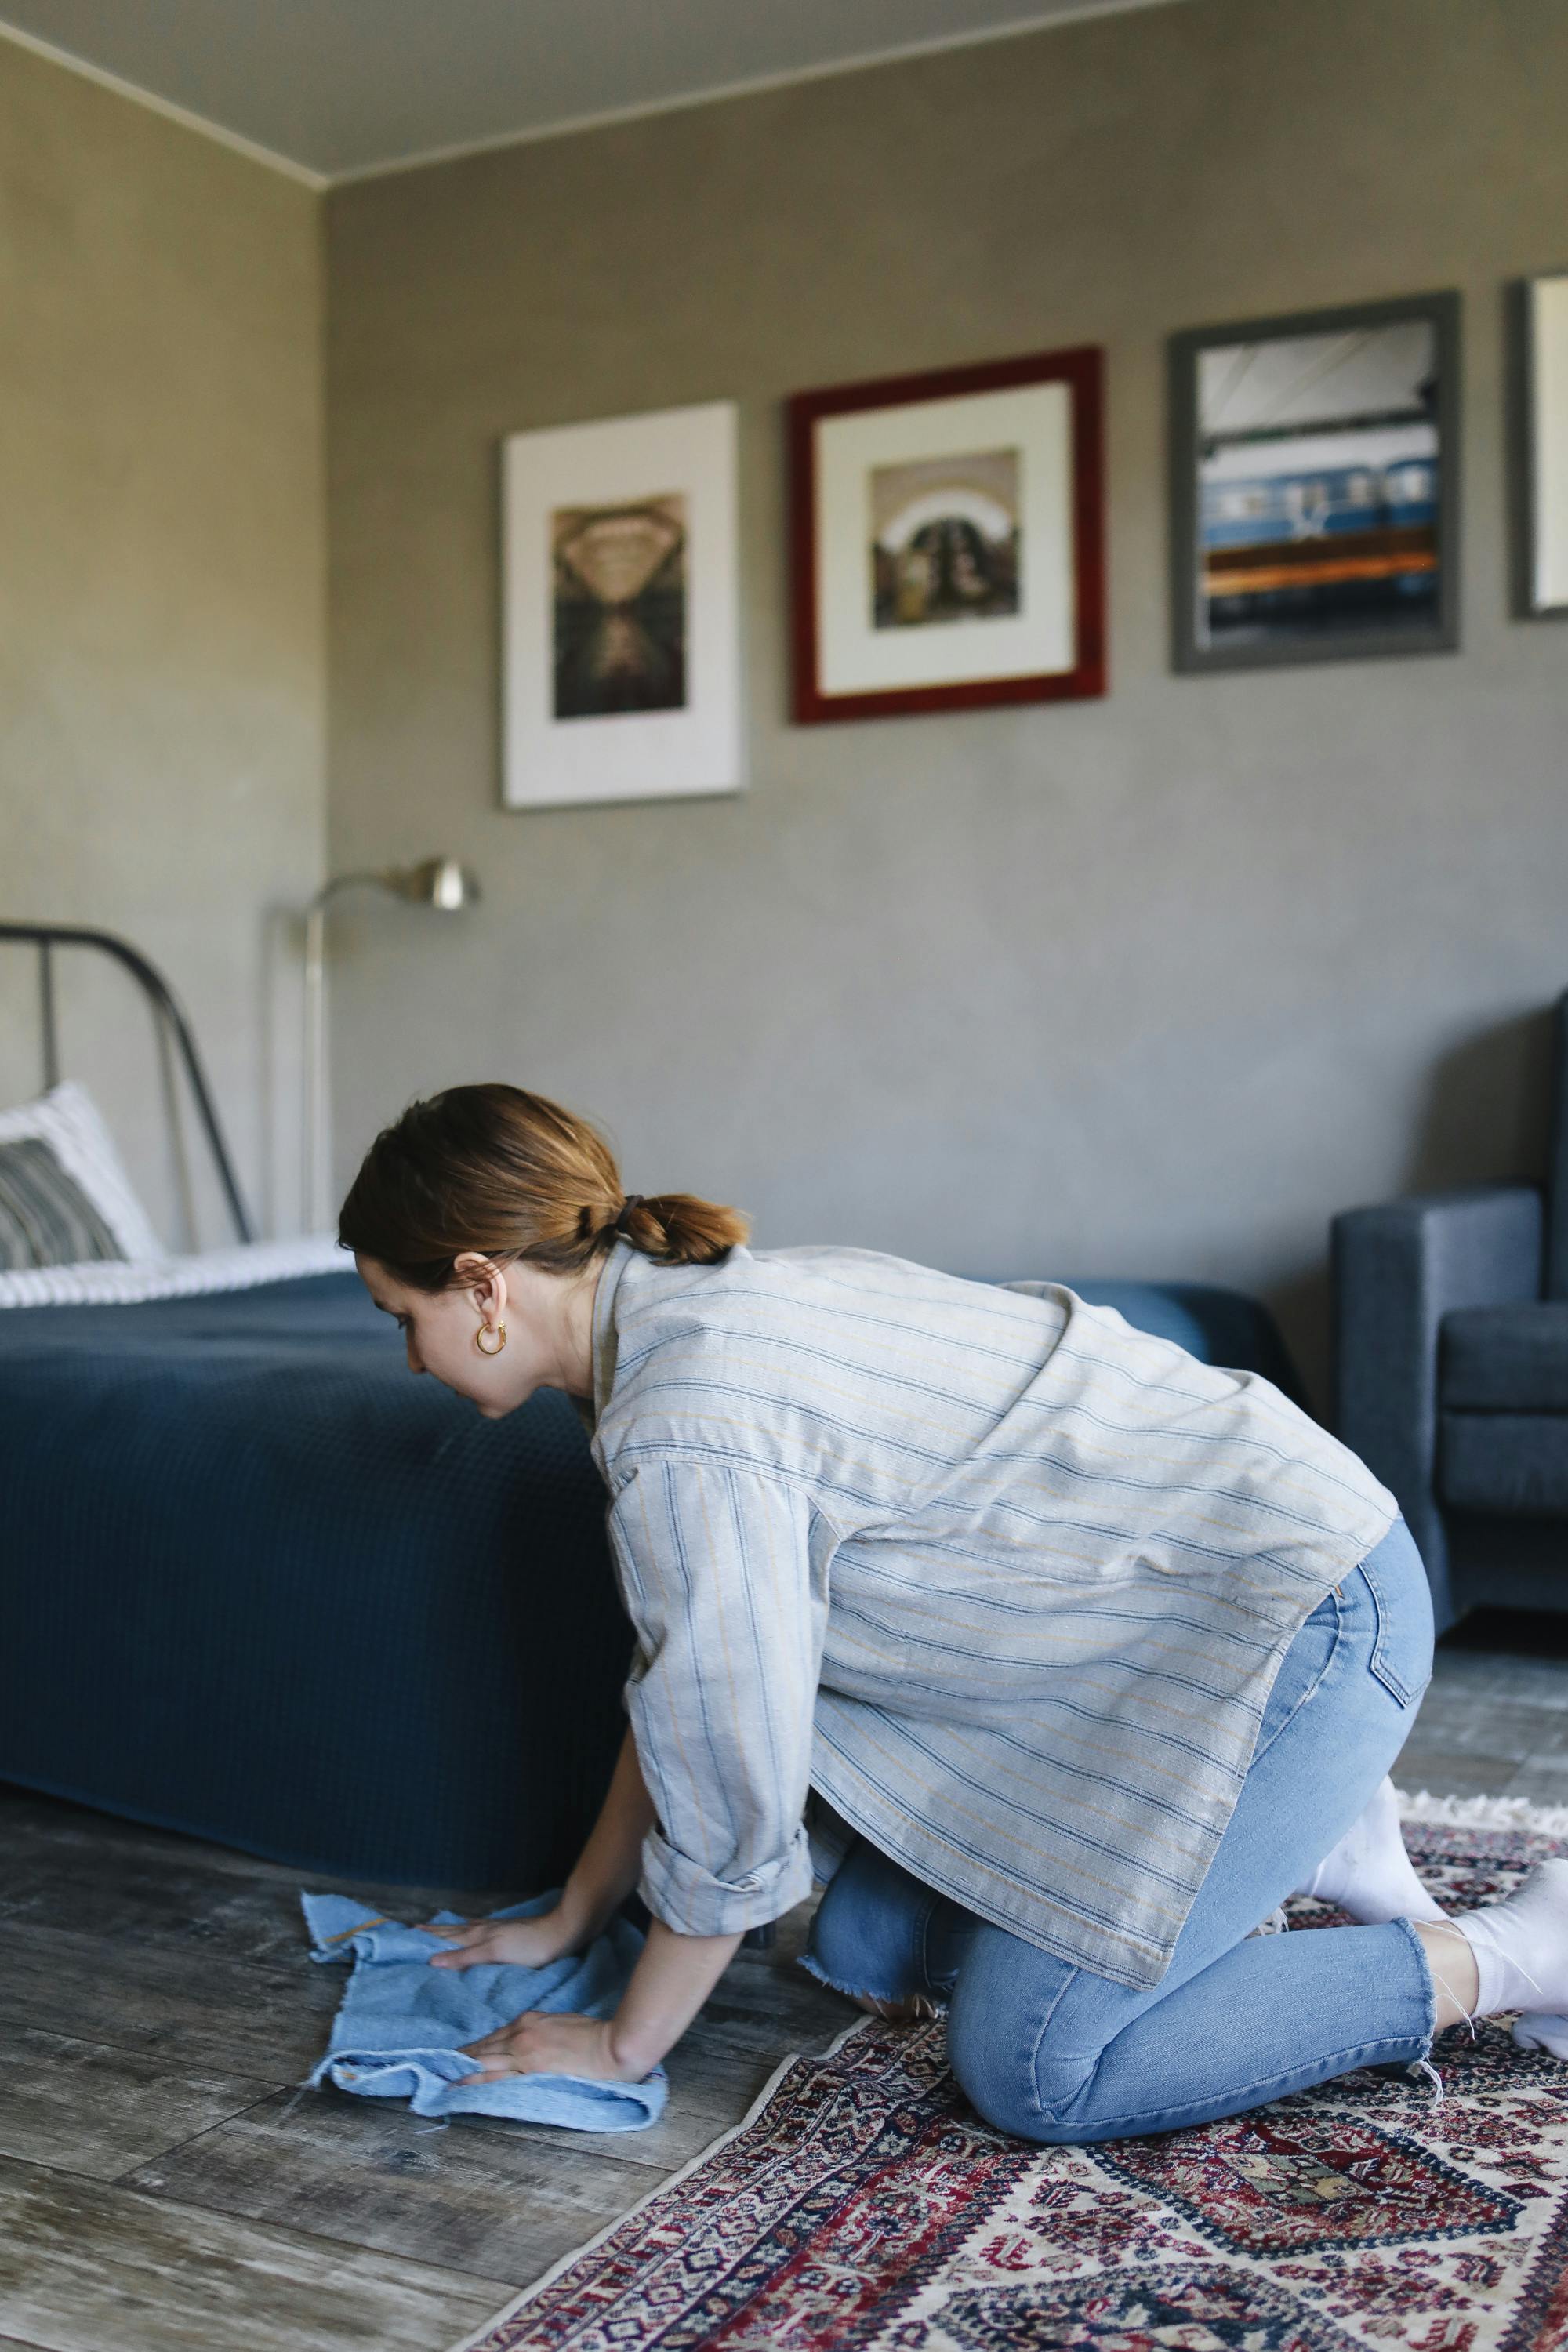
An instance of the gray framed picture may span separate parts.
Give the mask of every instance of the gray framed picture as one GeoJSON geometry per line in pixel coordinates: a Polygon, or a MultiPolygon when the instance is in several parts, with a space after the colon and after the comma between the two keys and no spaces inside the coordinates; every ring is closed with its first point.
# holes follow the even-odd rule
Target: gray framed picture
{"type": "Polygon", "coordinates": [[[1568,618],[1568,270],[1516,282],[1510,291],[1513,425],[1514,548],[1514,612],[1519,618],[1568,618]]]}
{"type": "Polygon", "coordinates": [[[1459,297],[1447,292],[1183,331],[1169,343],[1170,507],[1173,665],[1181,673],[1457,649],[1459,640],[1459,297]]]}

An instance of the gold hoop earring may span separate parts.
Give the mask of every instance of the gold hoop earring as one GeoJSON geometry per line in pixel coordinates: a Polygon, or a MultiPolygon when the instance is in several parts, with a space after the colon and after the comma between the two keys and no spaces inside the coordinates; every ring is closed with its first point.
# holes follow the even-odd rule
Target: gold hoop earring
{"type": "Polygon", "coordinates": [[[475,1344],[481,1354],[487,1357],[499,1356],[508,1341],[505,1322],[498,1325],[491,1335],[497,1343],[492,1347],[485,1344],[487,1332],[490,1331],[490,1327],[481,1323],[475,1335],[475,1344]]]}

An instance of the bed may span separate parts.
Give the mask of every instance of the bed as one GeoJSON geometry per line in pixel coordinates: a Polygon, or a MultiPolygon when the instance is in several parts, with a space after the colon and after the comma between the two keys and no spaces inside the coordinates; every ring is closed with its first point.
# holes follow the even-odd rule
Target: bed
{"type": "MultiPolygon", "coordinates": [[[[625,1728],[620,1699],[633,1640],[616,1592],[604,1531],[604,1494],[577,1412],[560,1392],[545,1391],[502,1422],[488,1423],[432,1381],[409,1378],[400,1339],[328,1240],[256,1244],[229,1167],[236,1244],[221,1251],[0,1275],[0,1778],[314,1871],[425,1886],[533,1889],[560,1882],[595,1816],[625,1728]]],[[[1076,1286],[1211,1360],[1254,1367],[1299,1394],[1277,1330],[1258,1302],[1209,1286],[1085,1283],[1076,1286]]],[[[204,1083],[216,1151],[227,1152],[204,1083]]],[[[185,1024],[190,1072],[201,1060],[185,1024]]]]}
{"type": "Polygon", "coordinates": [[[603,1528],[604,1496],[579,1417],[564,1396],[547,1391],[501,1423],[487,1423],[434,1381],[409,1378],[400,1339],[329,1239],[257,1243],[192,1027],[160,973],[127,941],[59,927],[4,925],[0,942],[37,955],[45,1100],[68,1098],[55,1018],[54,960],[68,950],[110,955],[132,975],[171,1046],[235,1236],[229,1247],[172,1257],[123,1199],[108,1139],[44,1126],[108,1202],[123,1255],[97,1264],[0,1274],[0,1778],[308,1868],[426,1885],[538,1887],[569,1868],[598,1807],[625,1726],[619,1699],[633,1641],[614,1588],[603,1528]]]}

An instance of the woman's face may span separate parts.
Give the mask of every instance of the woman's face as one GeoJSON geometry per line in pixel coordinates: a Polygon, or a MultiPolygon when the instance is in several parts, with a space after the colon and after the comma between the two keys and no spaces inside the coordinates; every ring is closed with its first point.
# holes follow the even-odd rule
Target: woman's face
{"type": "Polygon", "coordinates": [[[376,1306],[395,1318],[405,1334],[410,1370],[432,1375],[456,1393],[472,1402],[482,1417],[498,1420],[516,1408],[552,1378],[553,1358],[550,1334],[529,1314],[516,1268],[491,1267],[478,1280],[466,1281],[461,1276],[477,1273],[486,1262],[458,1263],[458,1282],[435,1294],[405,1286],[375,1259],[360,1255],[354,1264],[376,1306]],[[507,1333],[504,1346],[496,1346],[501,1328],[507,1333]]]}

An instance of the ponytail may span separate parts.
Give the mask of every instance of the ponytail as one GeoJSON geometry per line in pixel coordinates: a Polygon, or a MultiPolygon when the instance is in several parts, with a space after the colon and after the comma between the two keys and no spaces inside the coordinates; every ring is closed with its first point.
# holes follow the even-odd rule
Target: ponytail
{"type": "Polygon", "coordinates": [[[629,1195],[611,1231],[625,1234],[638,1250],[665,1265],[705,1264],[720,1262],[733,1246],[748,1238],[749,1223],[741,1213],[683,1192],[651,1196],[629,1195]]]}

